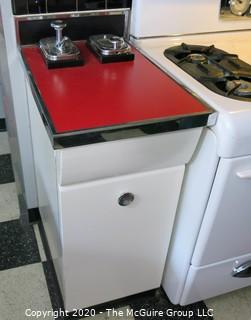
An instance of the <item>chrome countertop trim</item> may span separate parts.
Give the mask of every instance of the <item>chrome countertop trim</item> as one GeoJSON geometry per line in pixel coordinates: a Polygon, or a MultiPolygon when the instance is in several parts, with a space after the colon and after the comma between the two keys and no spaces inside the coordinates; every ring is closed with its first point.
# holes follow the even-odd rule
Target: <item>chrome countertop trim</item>
{"type": "Polygon", "coordinates": [[[14,15],[14,19],[18,21],[22,21],[41,20],[51,19],[64,18],[71,18],[80,17],[93,16],[114,15],[119,15],[124,14],[129,11],[130,11],[130,8],[120,8],[118,9],[105,9],[99,10],[79,11],[59,12],[46,13],[40,14],[34,14],[18,15],[14,15]]]}
{"type": "Polygon", "coordinates": [[[246,32],[251,31],[251,29],[247,28],[247,29],[227,30],[223,31],[216,31],[206,32],[196,33],[174,34],[168,34],[157,36],[138,37],[135,36],[131,34],[129,36],[135,40],[147,40],[156,39],[161,38],[159,39],[166,38],[171,38],[189,36],[195,36],[211,34],[229,33],[242,32],[246,32]]]}
{"type": "Polygon", "coordinates": [[[151,58],[146,52],[139,47],[135,45],[135,43],[130,42],[130,44],[134,47],[146,58],[157,67],[166,74],[172,79],[179,84],[182,88],[188,92],[194,97],[208,108],[208,109],[213,111],[209,117],[208,119],[207,126],[211,127],[215,125],[217,121],[218,116],[218,112],[213,109],[204,99],[199,96],[187,86],[182,82],[181,82],[179,78],[174,76],[165,68],[159,63],[158,63],[151,58]]]}

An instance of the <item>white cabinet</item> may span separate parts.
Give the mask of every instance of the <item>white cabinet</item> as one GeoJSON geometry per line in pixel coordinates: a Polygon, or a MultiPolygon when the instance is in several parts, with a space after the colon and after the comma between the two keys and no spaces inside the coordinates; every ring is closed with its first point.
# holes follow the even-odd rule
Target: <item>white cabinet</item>
{"type": "Polygon", "coordinates": [[[184,173],[185,165],[191,158],[200,136],[202,128],[159,134],[148,136],[56,150],[52,146],[28,84],[27,86],[32,136],[36,168],[36,175],[40,212],[62,292],[66,309],[80,308],[91,306],[159,287],[160,286],[184,173]],[[120,197],[129,192],[129,197],[120,197]],[[124,206],[119,204],[129,204],[124,206]]]}
{"type": "Polygon", "coordinates": [[[184,166],[110,179],[59,188],[62,222],[64,255],[63,259],[64,279],[64,293],[66,308],[71,309],[76,306],[80,308],[105,302],[159,287],[161,282],[164,267],[183,175],[184,166]],[[131,203],[126,206],[119,205],[119,200],[125,193],[131,193],[134,197],[131,203]]]}
{"type": "Polygon", "coordinates": [[[189,162],[196,146],[201,132],[201,127],[188,130],[184,130],[168,133],[155,134],[153,135],[107,142],[63,149],[62,151],[58,151],[58,183],[63,186],[79,183],[136,173],[149,171],[181,165],[189,162]]]}

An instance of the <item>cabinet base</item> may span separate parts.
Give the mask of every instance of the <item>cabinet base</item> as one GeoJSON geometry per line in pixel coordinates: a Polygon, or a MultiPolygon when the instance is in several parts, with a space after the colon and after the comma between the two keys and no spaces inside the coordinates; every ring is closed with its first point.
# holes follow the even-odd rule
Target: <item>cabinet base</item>
{"type": "Polygon", "coordinates": [[[36,223],[40,221],[41,221],[40,212],[39,213],[39,208],[31,208],[33,209],[28,209],[28,215],[29,223],[36,223]]]}

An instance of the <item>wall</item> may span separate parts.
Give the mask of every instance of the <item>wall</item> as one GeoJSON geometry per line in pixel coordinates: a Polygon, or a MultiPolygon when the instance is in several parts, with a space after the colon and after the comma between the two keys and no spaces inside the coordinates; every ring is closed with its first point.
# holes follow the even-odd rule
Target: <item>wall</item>
{"type": "Polygon", "coordinates": [[[251,18],[244,18],[240,20],[225,20],[219,19],[220,5],[221,0],[148,0],[133,0],[132,13],[131,34],[136,37],[159,36],[181,34],[198,33],[218,31],[236,30],[245,29],[251,29],[251,18]]]}
{"type": "Polygon", "coordinates": [[[20,15],[25,14],[33,14],[49,12],[83,11],[94,10],[112,9],[121,8],[126,8],[131,6],[131,0],[59,0],[61,1],[55,0],[39,0],[41,1],[29,0],[27,3],[27,0],[12,0],[13,10],[14,14],[20,15]]]}

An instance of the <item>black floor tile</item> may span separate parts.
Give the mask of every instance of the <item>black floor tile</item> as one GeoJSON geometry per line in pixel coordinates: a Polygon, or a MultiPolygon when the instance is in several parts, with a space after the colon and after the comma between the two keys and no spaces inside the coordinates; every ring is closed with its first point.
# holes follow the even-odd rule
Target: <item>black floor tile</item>
{"type": "Polygon", "coordinates": [[[9,183],[14,182],[14,176],[12,166],[10,153],[5,155],[0,155],[0,184],[9,183]]]}
{"type": "Polygon", "coordinates": [[[135,319],[150,320],[160,319],[163,320],[167,319],[170,320],[183,320],[187,319],[196,320],[200,319],[205,320],[211,320],[214,318],[207,315],[208,310],[204,302],[200,302],[183,307],[179,305],[173,305],[165,294],[163,290],[161,289],[156,291],[154,296],[152,295],[148,297],[142,294],[142,297],[138,297],[133,301],[130,302],[130,305],[134,312],[136,311],[135,319]],[[153,310],[156,311],[163,311],[163,317],[162,315],[159,317],[153,314],[153,310]],[[136,315],[139,310],[146,310],[149,314],[136,315]]]}
{"type": "Polygon", "coordinates": [[[41,262],[41,260],[34,232],[33,227],[28,225],[24,226],[20,224],[19,220],[14,220],[12,221],[4,222],[0,223],[0,270],[4,270],[21,266],[34,263],[41,262]]]}
{"type": "Polygon", "coordinates": [[[6,131],[6,123],[4,118],[0,118],[0,132],[6,131]]]}
{"type": "MultiPolygon", "coordinates": [[[[48,261],[42,263],[49,293],[52,306],[54,312],[57,311],[64,310],[64,305],[63,300],[58,282],[55,270],[52,261],[48,260],[48,261]]],[[[55,319],[60,320],[62,320],[66,318],[60,316],[55,319]]]]}
{"type": "MultiPolygon", "coordinates": [[[[52,257],[45,232],[42,221],[41,220],[38,224],[40,234],[44,249],[47,261],[43,262],[43,267],[46,280],[49,293],[52,306],[53,310],[56,311],[64,310],[64,304],[60,288],[55,270],[54,265],[52,261],[52,257]]],[[[64,320],[65,318],[66,317],[58,316],[55,320],[64,320]]]]}

